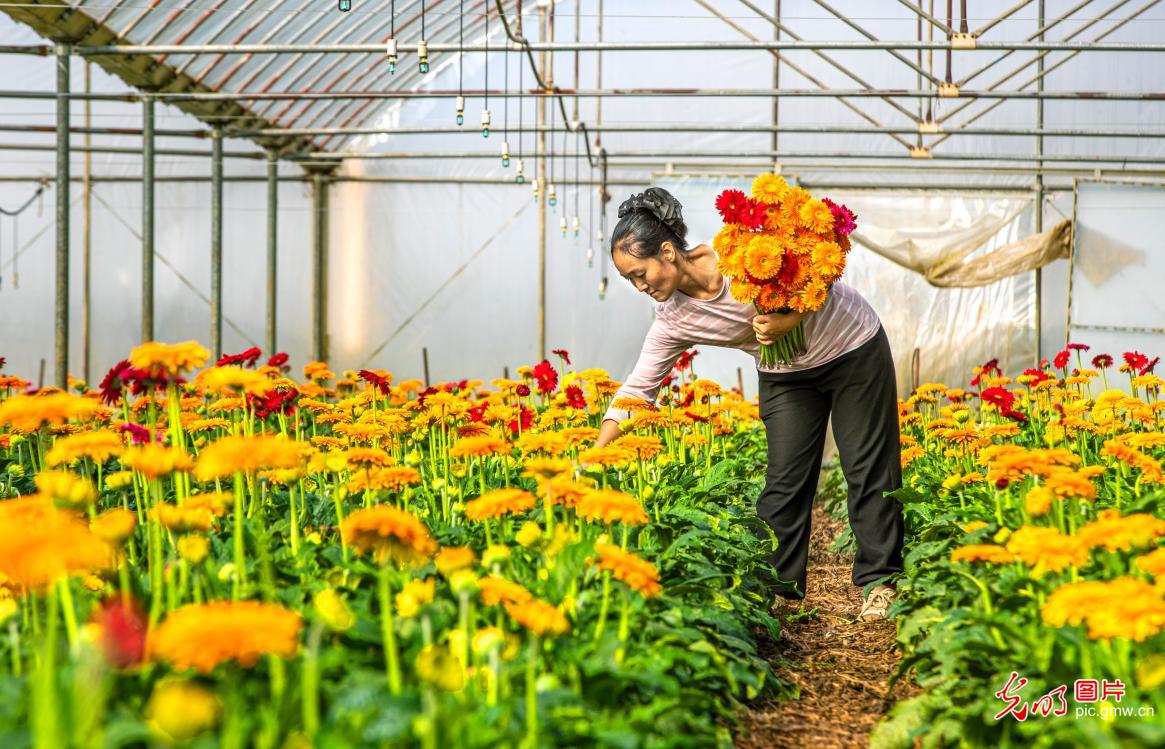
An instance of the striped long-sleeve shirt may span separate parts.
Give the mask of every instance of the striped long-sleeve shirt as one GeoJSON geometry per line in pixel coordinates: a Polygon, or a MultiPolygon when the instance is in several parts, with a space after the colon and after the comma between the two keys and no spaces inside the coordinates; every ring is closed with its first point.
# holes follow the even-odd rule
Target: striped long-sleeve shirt
{"type": "MultiPolygon", "coordinates": [[[[729,278],[724,276],[720,293],[714,299],[702,300],[688,296],[677,290],[668,300],[655,303],[656,316],[646,336],[637,363],[614,397],[634,397],[654,402],[663,381],[683,352],[697,344],[736,348],[752,355],[757,362],[758,370],[768,372],[788,372],[804,370],[819,366],[866,343],[876,334],[881,323],[875,311],[855,289],[841,282],[834,283],[825,303],[820,309],[804,316],[804,329],[807,352],[786,366],[762,367],[760,363],[760,347],[751,321],[757,313],[753,305],[736,301],[729,291],[729,278]]],[[[630,412],[611,406],[603,417],[621,422],[630,416],[630,412]]]]}

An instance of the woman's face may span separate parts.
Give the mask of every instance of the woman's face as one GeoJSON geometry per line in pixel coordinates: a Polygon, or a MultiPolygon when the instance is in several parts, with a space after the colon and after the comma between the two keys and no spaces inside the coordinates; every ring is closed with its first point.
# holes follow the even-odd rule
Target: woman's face
{"type": "Polygon", "coordinates": [[[659,256],[651,258],[641,258],[635,257],[617,248],[613,254],[612,260],[619,273],[639,291],[649,295],[656,301],[666,301],[676,291],[680,278],[679,269],[675,262],[675,251],[670,242],[664,242],[659,256]]]}

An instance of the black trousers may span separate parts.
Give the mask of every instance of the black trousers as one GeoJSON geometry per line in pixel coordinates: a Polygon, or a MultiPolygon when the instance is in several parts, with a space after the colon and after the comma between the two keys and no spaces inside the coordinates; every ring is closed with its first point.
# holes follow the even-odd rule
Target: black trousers
{"type": "Polygon", "coordinates": [[[848,489],[848,514],[858,547],[851,578],[859,586],[901,571],[904,528],[901,504],[883,494],[901,487],[900,449],[895,371],[888,340],[882,328],[865,344],[823,365],[799,372],[785,373],[758,372],[760,413],[767,431],[768,463],[765,487],[757,501],[757,513],[775,533],[779,546],[768,558],[781,582],[778,592],[785,597],[804,599],[812,510],[820,473],[827,424],[832,411],[833,431],[848,489]]]}

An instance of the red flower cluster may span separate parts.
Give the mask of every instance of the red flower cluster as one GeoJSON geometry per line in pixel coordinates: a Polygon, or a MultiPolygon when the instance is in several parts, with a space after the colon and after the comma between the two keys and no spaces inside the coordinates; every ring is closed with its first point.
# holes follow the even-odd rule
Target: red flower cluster
{"type": "Polygon", "coordinates": [[[970,387],[977,387],[980,383],[982,379],[991,376],[991,374],[1000,375],[1001,371],[999,367],[997,358],[994,358],[981,366],[980,373],[973,378],[970,383],[970,387]]]}
{"type": "Polygon", "coordinates": [[[1047,380],[1053,379],[1050,374],[1041,369],[1029,368],[1022,373],[1035,378],[1030,385],[1033,386],[1047,380]]]}
{"type": "Polygon", "coordinates": [[[1148,359],[1147,355],[1134,351],[1123,353],[1124,362],[1139,376],[1142,376],[1151,373],[1160,360],[1159,356],[1151,360],[1148,359]]]}
{"type": "Polygon", "coordinates": [[[716,207],[725,223],[733,223],[740,224],[751,230],[759,229],[763,224],[769,205],[747,196],[741,190],[725,190],[716,198],[716,207]]]}
{"type": "Polygon", "coordinates": [[[299,394],[295,389],[279,388],[270,391],[262,397],[257,397],[250,393],[246,394],[248,404],[260,419],[276,413],[288,415],[294,411],[299,394]]]}
{"type": "Polygon", "coordinates": [[[558,374],[556,369],[546,360],[544,360],[535,366],[533,375],[537,383],[537,387],[540,393],[547,394],[552,392],[556,389],[558,382],[558,374]]]}
{"type": "Polygon", "coordinates": [[[686,351],[680,355],[674,367],[678,371],[683,371],[690,368],[692,363],[692,359],[700,352],[696,349],[692,349],[691,351],[686,351]]]}
{"type": "Polygon", "coordinates": [[[249,368],[254,366],[261,354],[261,350],[257,347],[252,347],[238,354],[221,356],[215,366],[241,365],[249,368]]]}

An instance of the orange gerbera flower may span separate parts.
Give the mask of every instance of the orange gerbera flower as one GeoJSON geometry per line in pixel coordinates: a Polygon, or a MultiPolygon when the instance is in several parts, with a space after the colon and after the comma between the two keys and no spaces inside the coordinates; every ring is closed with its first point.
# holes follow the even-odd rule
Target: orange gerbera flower
{"type": "Polygon", "coordinates": [[[540,600],[532,598],[522,603],[514,603],[506,602],[505,607],[507,612],[513,619],[535,635],[540,636],[565,634],[570,628],[569,622],[560,608],[540,600]]]}
{"type": "Polygon", "coordinates": [[[207,603],[183,606],[170,614],[152,634],[149,641],[149,650],[154,659],[167,662],[177,670],[194,669],[202,673],[210,673],[218,665],[232,660],[245,668],[253,667],[262,656],[271,654],[286,658],[294,657],[298,649],[302,620],[299,614],[276,604],[248,601],[231,602],[215,601],[207,603]]]}
{"type": "Polygon", "coordinates": [[[770,235],[758,234],[751,239],[745,252],[745,267],[748,273],[756,279],[767,280],[777,275],[782,267],[784,254],[782,245],[779,239],[770,235]]]}
{"type": "Polygon", "coordinates": [[[486,457],[494,455],[505,455],[510,452],[511,444],[498,436],[488,435],[469,437],[461,437],[449,450],[450,457],[459,458],[474,456],[479,457],[486,457]]]}
{"type": "Polygon", "coordinates": [[[385,468],[375,468],[356,472],[349,480],[347,485],[350,492],[357,492],[367,490],[386,490],[399,491],[409,486],[418,484],[421,480],[421,474],[415,469],[408,466],[394,466],[385,468]]]}
{"type": "Polygon", "coordinates": [[[730,284],[730,292],[735,299],[743,303],[751,303],[756,300],[761,291],[762,287],[746,281],[734,280],[730,284]]]}
{"type": "Polygon", "coordinates": [[[194,461],[192,457],[179,447],[168,447],[155,443],[149,443],[127,449],[121,458],[121,465],[152,479],[160,478],[176,471],[190,471],[194,466],[194,461]]]}
{"type": "Polygon", "coordinates": [[[71,464],[82,458],[88,458],[97,463],[102,463],[110,457],[121,454],[125,448],[121,435],[109,430],[101,429],[95,431],[85,432],[60,438],[54,444],[45,457],[46,465],[53,466],[64,464],[71,464]]]}
{"type": "Polygon", "coordinates": [[[649,460],[660,454],[665,448],[661,440],[657,437],[650,435],[640,435],[628,434],[619,438],[611,444],[628,451],[641,460],[649,460]]]}
{"type": "Polygon", "coordinates": [[[509,604],[524,603],[532,599],[533,595],[523,585],[494,576],[488,576],[477,580],[481,592],[483,603],[489,607],[501,603],[509,604]]]}
{"type": "Polygon", "coordinates": [[[15,433],[32,433],[42,426],[59,427],[69,420],[88,420],[100,411],[100,405],[93,400],[67,393],[57,391],[31,395],[17,394],[0,403],[0,426],[10,425],[15,433]]]}
{"type": "Polygon", "coordinates": [[[0,502],[0,573],[8,578],[10,587],[40,591],[61,577],[86,574],[113,567],[113,550],[71,513],[54,509],[49,498],[41,495],[31,495],[24,498],[0,502]]]}
{"type": "Polygon", "coordinates": [[[345,457],[348,463],[354,466],[360,467],[377,466],[383,467],[393,465],[395,460],[384,450],[379,448],[365,447],[354,447],[346,451],[345,457]]]}
{"type": "Polygon", "coordinates": [[[531,493],[525,490],[517,488],[503,488],[490,491],[465,504],[465,516],[471,520],[481,520],[500,517],[509,514],[518,514],[528,511],[537,505],[537,498],[531,493]]]}
{"type": "Polygon", "coordinates": [[[164,373],[172,378],[189,371],[203,367],[210,356],[210,352],[195,341],[191,340],[175,344],[169,344],[153,341],[142,344],[133,349],[129,356],[129,361],[134,367],[149,372],[152,379],[158,379],[164,373]]]}
{"type": "Polygon", "coordinates": [[[458,570],[470,567],[475,563],[475,556],[471,547],[465,546],[442,547],[434,559],[437,571],[446,576],[458,570]]]}
{"type": "Polygon", "coordinates": [[[833,213],[826,204],[819,200],[811,199],[800,205],[798,214],[802,227],[818,233],[832,233],[834,220],[833,213]]]}
{"type": "Polygon", "coordinates": [[[622,581],[647,598],[659,595],[662,591],[657,568],[649,562],[612,544],[599,542],[594,547],[600,558],[598,565],[599,569],[609,570],[615,578],[622,581]]]}
{"type": "Polygon", "coordinates": [[[423,522],[411,513],[386,505],[380,505],[357,510],[342,521],[340,529],[345,544],[350,545],[360,553],[372,553],[380,565],[392,560],[399,565],[412,565],[422,563],[432,556],[437,546],[423,522]]]}
{"type": "Polygon", "coordinates": [[[606,489],[597,489],[583,496],[578,502],[576,509],[579,516],[589,520],[606,523],[621,522],[628,525],[641,525],[648,522],[648,517],[637,499],[621,491],[606,489]]]}

